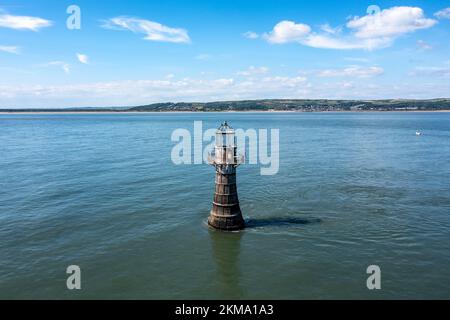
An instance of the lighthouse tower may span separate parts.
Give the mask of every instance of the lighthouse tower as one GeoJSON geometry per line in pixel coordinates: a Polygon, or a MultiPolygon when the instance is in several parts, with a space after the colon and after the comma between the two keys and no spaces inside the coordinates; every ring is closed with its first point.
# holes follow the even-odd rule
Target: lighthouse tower
{"type": "Polygon", "coordinates": [[[216,132],[216,144],[213,152],[209,156],[209,163],[214,166],[216,170],[215,189],[213,204],[208,220],[208,224],[212,227],[220,230],[229,231],[233,231],[243,229],[245,225],[240,208],[237,191],[236,178],[236,169],[243,161],[243,157],[237,155],[237,150],[235,132],[225,121],[216,132]]]}

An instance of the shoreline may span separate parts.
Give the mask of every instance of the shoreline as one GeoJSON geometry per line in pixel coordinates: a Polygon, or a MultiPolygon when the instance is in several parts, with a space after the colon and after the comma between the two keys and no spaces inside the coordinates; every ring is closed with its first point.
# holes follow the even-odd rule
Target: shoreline
{"type": "Polygon", "coordinates": [[[450,110],[380,110],[366,110],[344,111],[287,111],[289,110],[271,111],[252,110],[244,111],[60,111],[57,110],[53,111],[0,111],[0,115],[5,115],[12,114],[10,115],[25,114],[33,115],[44,114],[80,114],[84,115],[93,114],[164,114],[181,114],[185,113],[194,114],[221,113],[267,113],[271,114],[276,113],[390,113],[394,112],[401,113],[449,113],[450,110]]]}

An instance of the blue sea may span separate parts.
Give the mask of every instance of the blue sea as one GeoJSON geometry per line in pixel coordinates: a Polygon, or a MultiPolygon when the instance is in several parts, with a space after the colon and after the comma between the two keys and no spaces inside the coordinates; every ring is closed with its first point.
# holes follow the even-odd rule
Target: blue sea
{"type": "Polygon", "coordinates": [[[0,298],[13,299],[385,299],[450,298],[450,113],[370,112],[366,113],[202,113],[76,114],[0,114],[0,298]],[[216,128],[226,119],[234,128],[253,129],[280,129],[279,173],[271,176],[260,175],[260,165],[244,164],[237,169],[238,189],[242,212],[248,224],[245,232],[223,233],[209,229],[206,224],[214,191],[214,168],[208,165],[175,165],[171,159],[171,133],[178,128],[193,130],[193,122],[202,120],[204,128],[216,128]],[[66,267],[77,264],[81,270],[81,290],[68,290],[66,267]],[[369,290],[366,285],[369,265],[378,265],[381,271],[381,290],[369,290]]]}

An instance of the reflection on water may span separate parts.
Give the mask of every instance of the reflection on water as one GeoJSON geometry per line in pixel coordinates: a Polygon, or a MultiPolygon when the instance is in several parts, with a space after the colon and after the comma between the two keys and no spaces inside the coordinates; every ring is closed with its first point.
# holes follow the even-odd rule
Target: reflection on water
{"type": "Polygon", "coordinates": [[[218,296],[230,299],[240,299],[245,298],[248,294],[242,282],[244,280],[243,273],[241,269],[242,264],[241,249],[241,242],[246,235],[246,230],[266,227],[271,228],[286,228],[294,226],[313,224],[323,222],[318,218],[301,218],[289,216],[283,217],[271,217],[250,219],[246,221],[246,229],[238,232],[221,232],[208,227],[208,231],[211,244],[212,254],[216,268],[216,276],[213,281],[216,287],[218,296]]]}
{"type": "Polygon", "coordinates": [[[303,225],[322,222],[322,219],[316,218],[304,218],[292,217],[286,216],[288,217],[271,217],[254,219],[250,219],[246,221],[246,228],[254,228],[271,226],[276,227],[288,226],[297,225],[303,225]]]}
{"type": "Polygon", "coordinates": [[[211,229],[210,228],[209,233],[211,240],[212,249],[216,267],[217,277],[216,281],[220,295],[223,296],[230,297],[230,299],[238,299],[244,297],[244,290],[240,284],[241,276],[241,272],[239,266],[241,240],[245,233],[241,232],[222,232],[211,229]]]}

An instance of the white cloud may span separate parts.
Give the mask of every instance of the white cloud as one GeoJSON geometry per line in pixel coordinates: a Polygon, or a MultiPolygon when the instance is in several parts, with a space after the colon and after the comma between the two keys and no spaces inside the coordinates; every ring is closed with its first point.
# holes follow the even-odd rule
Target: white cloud
{"type": "Polygon", "coordinates": [[[246,38],[251,39],[255,39],[259,38],[259,35],[256,33],[252,31],[248,31],[246,32],[242,35],[246,38]]]}
{"type": "Polygon", "coordinates": [[[395,37],[421,29],[429,28],[435,25],[437,20],[425,18],[423,10],[418,7],[408,7],[394,7],[383,10],[379,13],[366,15],[360,18],[356,17],[347,22],[347,27],[354,30],[356,37],[365,39],[370,38],[391,37],[395,37]]]}
{"type": "Polygon", "coordinates": [[[78,60],[79,60],[80,63],[84,64],[88,64],[89,62],[89,57],[87,55],[78,53],[76,55],[78,60]]]}
{"type": "Polygon", "coordinates": [[[266,74],[269,70],[267,67],[261,66],[263,67],[257,67],[251,66],[246,70],[237,72],[237,75],[244,76],[250,76],[266,74]]]}
{"type": "Polygon", "coordinates": [[[443,9],[435,13],[434,15],[439,18],[442,19],[447,18],[445,19],[450,19],[450,7],[443,9]]]}
{"type": "Polygon", "coordinates": [[[383,74],[384,72],[383,68],[375,66],[371,67],[354,66],[350,66],[342,69],[332,69],[322,70],[318,72],[317,76],[322,77],[345,77],[366,78],[372,77],[383,74]]]}
{"type": "Polygon", "coordinates": [[[370,50],[388,47],[392,44],[392,39],[388,38],[362,39],[357,39],[350,37],[345,38],[331,37],[326,35],[312,34],[302,42],[305,45],[315,48],[327,49],[348,50],[357,49],[370,50]]]}
{"type": "Polygon", "coordinates": [[[309,25],[286,20],[277,23],[271,32],[267,33],[263,36],[269,43],[280,44],[294,42],[307,46],[316,48],[348,50],[355,49],[361,49],[370,50],[388,47],[394,42],[397,37],[409,33],[422,29],[430,28],[436,24],[436,20],[425,18],[423,10],[417,7],[393,7],[373,14],[369,14],[365,16],[351,18],[346,25],[346,30],[345,34],[341,28],[333,28],[326,24],[321,26],[322,33],[313,32],[309,25]]]}
{"type": "Polygon", "coordinates": [[[137,33],[145,34],[144,40],[177,43],[190,43],[190,38],[187,31],[185,29],[177,28],[172,28],[153,21],[132,17],[120,16],[107,20],[103,25],[104,28],[116,30],[128,30],[137,33]]]}
{"type": "Polygon", "coordinates": [[[20,52],[20,51],[19,47],[15,46],[6,46],[0,45],[0,50],[1,52],[5,52],[15,54],[19,54],[20,52]]]}
{"type": "Polygon", "coordinates": [[[272,31],[263,35],[263,36],[268,42],[273,43],[279,44],[291,42],[299,42],[303,41],[306,36],[310,34],[311,29],[308,25],[291,21],[284,20],[276,24],[272,31]]]}
{"type": "Polygon", "coordinates": [[[42,18],[29,16],[19,16],[7,14],[0,14],[0,27],[2,27],[20,30],[25,30],[38,31],[42,28],[51,26],[52,22],[48,20],[42,18]]]}

